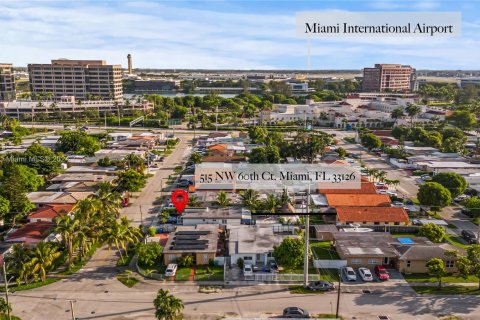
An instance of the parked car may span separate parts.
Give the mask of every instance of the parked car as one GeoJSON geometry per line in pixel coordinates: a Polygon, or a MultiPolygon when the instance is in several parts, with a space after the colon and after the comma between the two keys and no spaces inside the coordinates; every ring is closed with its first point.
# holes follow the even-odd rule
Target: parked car
{"type": "Polygon", "coordinates": [[[393,203],[392,201],[392,205],[396,207],[403,207],[406,205],[402,202],[398,201],[394,201],[393,203]]]}
{"type": "Polygon", "coordinates": [[[432,177],[428,174],[423,174],[425,175],[421,175],[421,179],[424,181],[430,180],[431,178],[432,177]]]}
{"type": "Polygon", "coordinates": [[[353,268],[349,267],[344,267],[343,270],[345,274],[347,281],[357,281],[356,274],[353,268]]]}
{"type": "Polygon", "coordinates": [[[389,274],[385,268],[385,267],[376,265],[374,270],[379,279],[383,281],[389,280],[390,277],[389,274]]]}
{"type": "Polygon", "coordinates": [[[477,235],[472,231],[470,230],[462,230],[461,234],[464,239],[470,244],[475,244],[479,242],[478,239],[477,235]]]}
{"type": "Polygon", "coordinates": [[[276,262],[276,261],[273,260],[269,262],[269,265],[268,263],[271,272],[275,272],[278,271],[278,266],[276,262]]]}
{"type": "Polygon", "coordinates": [[[181,180],[177,182],[176,185],[178,187],[185,188],[189,186],[190,184],[188,180],[181,180]]]}
{"type": "Polygon", "coordinates": [[[175,276],[177,269],[177,264],[168,264],[168,265],[165,271],[165,276],[167,277],[171,277],[175,276]]]}
{"type": "Polygon", "coordinates": [[[327,281],[322,280],[318,281],[310,282],[307,287],[309,289],[313,291],[330,291],[335,289],[335,287],[333,283],[327,281]]]}
{"type": "Polygon", "coordinates": [[[253,276],[253,268],[251,264],[245,264],[243,270],[244,277],[245,276],[253,276]]]}
{"type": "Polygon", "coordinates": [[[460,195],[455,198],[454,197],[454,202],[457,202],[458,203],[463,201],[469,198],[470,196],[463,194],[461,195],[460,195]]]}
{"type": "Polygon", "coordinates": [[[358,269],[359,274],[363,281],[373,281],[373,276],[371,272],[368,268],[362,267],[358,269]]]}
{"type": "Polygon", "coordinates": [[[283,310],[283,317],[286,318],[308,318],[310,317],[308,312],[305,310],[301,308],[297,307],[288,307],[283,310]]]}

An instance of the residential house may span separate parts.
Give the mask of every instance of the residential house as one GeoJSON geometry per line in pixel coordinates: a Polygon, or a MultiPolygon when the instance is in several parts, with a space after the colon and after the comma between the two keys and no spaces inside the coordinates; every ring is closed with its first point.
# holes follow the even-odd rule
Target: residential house
{"type": "Polygon", "coordinates": [[[337,222],[340,224],[359,224],[363,226],[381,225],[390,226],[388,225],[402,226],[407,225],[410,223],[407,212],[404,208],[396,207],[342,207],[336,206],[337,218],[337,222]]]}
{"type": "MultiPolygon", "coordinates": [[[[236,226],[228,229],[229,233],[229,252],[232,264],[237,264],[238,259],[241,258],[247,263],[254,265],[266,265],[270,257],[273,257],[273,252],[274,246],[279,245],[287,235],[274,233],[274,229],[270,226],[236,226]]],[[[291,237],[295,237],[297,236],[289,235],[291,237]]]]}
{"type": "Polygon", "coordinates": [[[388,195],[380,194],[325,194],[329,206],[332,207],[346,206],[353,207],[370,207],[374,206],[379,207],[390,207],[391,203],[390,197],[388,195]]]}
{"type": "Polygon", "coordinates": [[[44,241],[48,238],[55,225],[56,224],[46,221],[39,221],[37,222],[29,223],[17,229],[12,231],[7,234],[4,241],[9,242],[18,242],[23,243],[29,245],[44,241]]]}
{"type": "Polygon", "coordinates": [[[55,218],[69,214],[72,210],[74,206],[73,204],[47,204],[33,211],[28,215],[28,219],[30,223],[37,222],[49,222],[54,223],[55,218]]]}
{"type": "Polygon", "coordinates": [[[210,208],[187,208],[183,213],[181,217],[184,226],[193,226],[201,224],[213,224],[229,226],[237,226],[241,225],[243,221],[251,221],[252,217],[250,211],[243,208],[236,208],[232,207],[224,208],[210,208]]]}
{"type": "Polygon", "coordinates": [[[51,192],[41,191],[39,192],[31,192],[27,194],[27,198],[33,203],[37,206],[48,204],[76,204],[77,201],[85,199],[93,193],[89,192],[51,192]]]}
{"type": "Polygon", "coordinates": [[[195,264],[202,265],[207,264],[216,257],[217,252],[221,252],[222,248],[219,246],[220,236],[223,231],[218,224],[201,224],[194,226],[178,226],[175,232],[172,232],[169,237],[163,251],[164,264],[175,263],[182,257],[187,256],[192,256],[195,264]]]}

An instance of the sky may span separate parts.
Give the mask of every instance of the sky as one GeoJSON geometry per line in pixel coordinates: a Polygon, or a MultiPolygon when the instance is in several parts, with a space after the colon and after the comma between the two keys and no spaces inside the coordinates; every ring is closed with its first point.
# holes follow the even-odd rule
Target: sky
{"type": "Polygon", "coordinates": [[[101,59],[113,64],[127,65],[127,53],[132,54],[134,68],[217,69],[358,69],[378,63],[394,63],[409,64],[418,69],[480,69],[480,0],[366,0],[256,1],[252,0],[234,1],[221,0],[203,1],[135,1],[131,0],[117,1],[94,0],[90,1],[44,1],[0,0],[0,63],[12,63],[16,66],[25,66],[29,63],[49,63],[51,59],[63,58],[72,59],[101,59]],[[310,68],[307,64],[307,40],[296,35],[295,14],[299,11],[370,11],[460,11],[462,15],[462,36],[455,38],[430,39],[360,38],[334,39],[312,39],[311,44],[310,68]]]}

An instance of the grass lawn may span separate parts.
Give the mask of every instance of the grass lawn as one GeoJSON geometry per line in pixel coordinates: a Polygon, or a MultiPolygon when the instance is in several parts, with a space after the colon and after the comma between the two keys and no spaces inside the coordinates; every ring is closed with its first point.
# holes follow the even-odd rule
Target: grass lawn
{"type": "MultiPolygon", "coordinates": [[[[415,282],[436,283],[437,279],[427,274],[408,274],[404,275],[405,280],[410,283],[415,282]]],[[[445,283],[478,283],[479,279],[478,278],[474,276],[470,276],[466,278],[464,278],[460,276],[451,275],[442,278],[442,282],[445,283]]]]}
{"type": "Polygon", "coordinates": [[[336,260],[340,259],[340,258],[335,250],[331,246],[331,242],[329,241],[325,241],[321,242],[313,242],[310,244],[311,248],[314,253],[314,256],[321,260],[336,260]]]}
{"type": "Polygon", "coordinates": [[[338,282],[339,280],[339,271],[336,269],[320,269],[320,276],[321,280],[323,280],[331,282],[338,282]]]}
{"type": "MultiPolygon", "coordinates": [[[[298,267],[300,268],[290,269],[283,269],[279,271],[279,273],[286,274],[303,274],[304,272],[303,267],[298,267]]],[[[309,274],[317,274],[317,272],[316,268],[310,267],[309,268],[309,274]]]]}
{"type": "Polygon", "coordinates": [[[129,288],[133,287],[133,286],[139,282],[140,281],[133,276],[128,277],[128,276],[124,274],[120,274],[118,275],[117,276],[117,280],[118,280],[123,284],[129,288]]]}
{"type": "MultiPolygon", "coordinates": [[[[13,292],[27,290],[36,288],[51,284],[60,280],[62,279],[60,278],[47,278],[45,282],[35,282],[27,284],[22,284],[18,286],[16,283],[13,283],[8,286],[9,290],[9,292],[13,292]]],[[[0,286],[0,292],[4,292],[5,290],[4,286],[0,286]]]]}
{"type": "MultiPolygon", "coordinates": [[[[0,316],[0,320],[8,320],[8,316],[6,315],[1,314],[0,316]]],[[[20,320],[22,319],[16,316],[12,315],[11,315],[11,320],[20,320]]]]}
{"type": "Polygon", "coordinates": [[[322,294],[325,292],[321,291],[314,291],[307,288],[303,287],[303,285],[295,285],[293,286],[289,286],[288,288],[291,294],[322,294]]]}
{"type": "Polygon", "coordinates": [[[453,286],[443,287],[439,289],[435,286],[412,286],[412,289],[416,291],[417,293],[422,294],[446,295],[454,295],[458,294],[471,295],[480,295],[480,290],[478,290],[478,286],[453,286]]]}
{"type": "Polygon", "coordinates": [[[445,238],[448,242],[454,246],[456,246],[465,249],[469,246],[467,245],[466,245],[460,237],[451,235],[446,233],[445,238]]]}
{"type": "Polygon", "coordinates": [[[126,266],[129,265],[132,259],[135,254],[135,252],[134,250],[130,250],[127,254],[125,257],[125,255],[117,260],[116,265],[118,267],[122,266],[126,266]]]}
{"type": "Polygon", "coordinates": [[[391,233],[392,237],[395,238],[408,238],[417,237],[418,235],[419,234],[409,233],[391,233]]]}
{"type": "Polygon", "coordinates": [[[195,278],[194,276],[195,281],[223,281],[224,279],[224,267],[222,266],[215,266],[211,267],[203,266],[198,266],[196,267],[195,278]],[[206,269],[208,268],[209,270],[206,269]]]}
{"type": "Polygon", "coordinates": [[[176,272],[175,279],[177,281],[188,281],[191,273],[192,269],[191,267],[179,267],[176,272]]]}
{"type": "MultiPolygon", "coordinates": [[[[338,318],[334,315],[336,314],[314,314],[315,318],[328,319],[336,319],[338,318]]],[[[344,319],[343,316],[339,315],[338,319],[342,320],[344,319]]]]}

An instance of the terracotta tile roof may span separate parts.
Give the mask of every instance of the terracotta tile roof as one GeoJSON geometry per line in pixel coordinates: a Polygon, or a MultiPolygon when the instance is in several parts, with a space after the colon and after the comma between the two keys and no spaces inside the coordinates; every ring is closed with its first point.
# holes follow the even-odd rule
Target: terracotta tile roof
{"type": "Polygon", "coordinates": [[[209,146],[208,145],[208,150],[227,150],[227,145],[225,144],[217,144],[209,146]]]}
{"type": "Polygon", "coordinates": [[[41,221],[41,222],[28,223],[16,230],[7,235],[7,241],[13,241],[17,239],[26,237],[41,240],[43,240],[54,226],[54,224],[50,222],[41,221]]]}
{"type": "Polygon", "coordinates": [[[368,182],[362,181],[360,189],[319,189],[319,192],[323,194],[377,194],[377,192],[375,186],[372,182],[368,182]]]}
{"type": "Polygon", "coordinates": [[[204,157],[203,158],[203,162],[244,162],[246,161],[246,157],[242,156],[206,156],[204,157]]]}
{"type": "Polygon", "coordinates": [[[380,137],[392,137],[391,130],[373,130],[372,133],[377,136],[380,137]]]}
{"type": "Polygon", "coordinates": [[[397,222],[408,223],[409,219],[407,213],[404,208],[392,207],[336,207],[338,221],[345,222],[397,222]]]}
{"type": "Polygon", "coordinates": [[[72,209],[74,205],[72,204],[48,204],[44,206],[30,213],[31,214],[27,217],[30,219],[34,218],[32,219],[44,218],[53,219],[58,216],[62,216],[70,212],[72,209]]]}
{"type": "Polygon", "coordinates": [[[342,206],[355,207],[366,207],[373,206],[390,207],[391,201],[389,195],[375,194],[326,194],[327,201],[329,206],[334,207],[342,206]]]}

